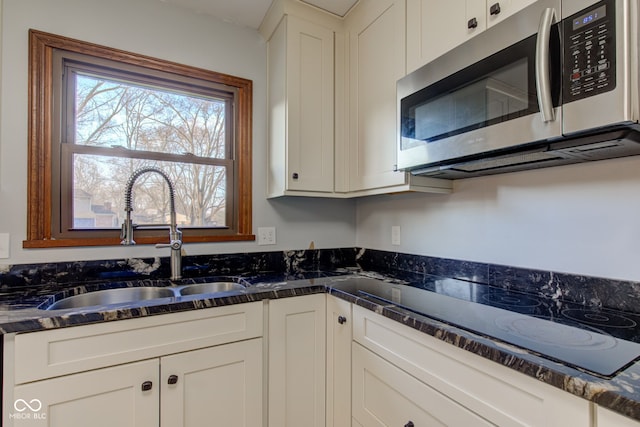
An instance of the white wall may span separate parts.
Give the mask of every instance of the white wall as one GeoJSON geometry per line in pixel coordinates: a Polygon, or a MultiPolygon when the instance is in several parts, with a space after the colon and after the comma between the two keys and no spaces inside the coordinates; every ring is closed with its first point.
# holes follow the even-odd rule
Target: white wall
{"type": "Polygon", "coordinates": [[[27,125],[27,30],[31,28],[249,78],[254,81],[254,226],[276,226],[278,245],[258,246],[253,242],[185,245],[188,254],[226,253],[308,248],[312,240],[317,248],[361,246],[369,248],[633,280],[640,279],[640,158],[624,159],[458,181],[452,195],[409,194],[366,198],[355,201],[316,199],[265,200],[266,149],[266,46],[256,31],[233,26],[210,17],[181,10],[157,0],[2,0],[2,34],[0,126],[0,233],[11,233],[10,259],[0,259],[0,264],[168,255],[150,246],[25,250],[21,246],[26,233],[27,125]],[[391,247],[391,225],[401,225],[402,245],[391,247]]]}
{"type": "Polygon", "coordinates": [[[640,280],[640,157],[636,157],[469,179],[456,181],[454,193],[449,195],[408,194],[361,199],[357,205],[357,245],[361,247],[449,258],[629,280],[640,280]],[[391,229],[393,225],[401,225],[401,246],[391,246],[391,229]]]}
{"type": "Polygon", "coordinates": [[[180,9],[157,0],[3,0],[1,13],[2,67],[0,117],[0,233],[11,233],[10,259],[0,259],[0,264],[119,258],[134,256],[168,256],[168,250],[159,251],[151,246],[23,250],[22,243],[26,236],[27,186],[27,98],[28,32],[30,28],[247,78],[254,82],[254,140],[254,189],[253,220],[254,230],[260,226],[276,226],[278,244],[274,246],[258,246],[253,242],[202,244],[186,244],[185,248],[188,254],[248,252],[307,248],[312,240],[316,248],[351,247],[355,241],[355,210],[353,201],[307,200],[287,200],[271,202],[266,200],[266,45],[255,30],[234,26],[204,15],[180,9]]]}

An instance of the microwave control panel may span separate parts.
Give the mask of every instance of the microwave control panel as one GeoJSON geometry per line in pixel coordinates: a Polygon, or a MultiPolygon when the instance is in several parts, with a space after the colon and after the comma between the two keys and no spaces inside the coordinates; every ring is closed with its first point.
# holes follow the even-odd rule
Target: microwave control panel
{"type": "Polygon", "coordinates": [[[615,10],[614,1],[604,0],[564,20],[564,62],[563,85],[563,104],[613,90],[616,84],[615,61],[616,52],[615,45],[615,10]]]}

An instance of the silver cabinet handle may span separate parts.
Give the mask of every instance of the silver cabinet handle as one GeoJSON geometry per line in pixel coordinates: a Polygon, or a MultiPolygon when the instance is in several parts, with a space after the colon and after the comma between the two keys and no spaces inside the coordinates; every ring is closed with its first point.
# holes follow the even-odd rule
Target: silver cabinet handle
{"type": "Polygon", "coordinates": [[[540,20],[537,38],[535,61],[536,83],[537,98],[543,121],[546,122],[555,121],[555,114],[552,101],[551,90],[549,51],[549,44],[551,33],[551,29],[555,15],[555,10],[551,8],[547,8],[543,13],[540,20]]]}

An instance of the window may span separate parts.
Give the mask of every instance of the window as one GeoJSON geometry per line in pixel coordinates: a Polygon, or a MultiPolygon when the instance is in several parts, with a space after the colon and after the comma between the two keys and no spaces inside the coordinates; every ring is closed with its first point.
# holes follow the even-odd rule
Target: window
{"type": "MultiPolygon", "coordinates": [[[[120,244],[120,228],[124,215],[125,188],[132,173],[142,167],[157,167],[173,180],[178,224],[186,242],[253,240],[251,232],[251,81],[31,30],[30,35],[30,115],[28,236],[23,247],[46,247],[120,244]]],[[[134,186],[132,219],[139,226],[134,235],[137,243],[157,243],[168,239],[169,198],[168,187],[159,174],[141,175],[134,186]]]]}

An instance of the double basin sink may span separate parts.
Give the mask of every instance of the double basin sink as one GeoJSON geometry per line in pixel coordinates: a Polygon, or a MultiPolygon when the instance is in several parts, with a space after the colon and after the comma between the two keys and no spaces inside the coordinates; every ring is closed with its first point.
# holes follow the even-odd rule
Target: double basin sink
{"type": "Polygon", "coordinates": [[[127,304],[165,298],[175,298],[196,295],[212,295],[244,290],[245,288],[242,284],[234,282],[209,282],[204,283],[172,287],[146,286],[108,289],[89,292],[71,296],[60,299],[52,303],[45,303],[40,306],[41,309],[48,310],[53,310],[99,306],[104,306],[122,304],[127,304]]]}

